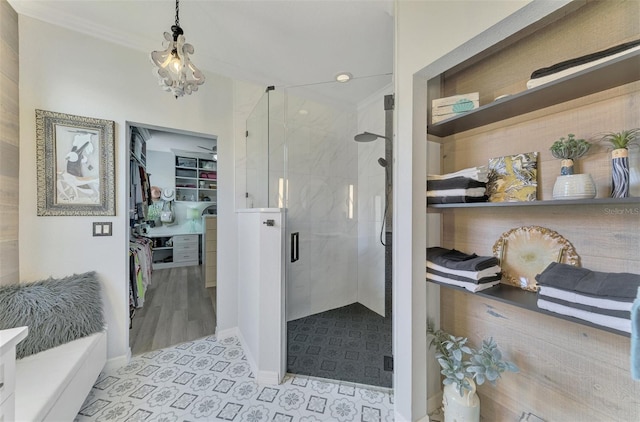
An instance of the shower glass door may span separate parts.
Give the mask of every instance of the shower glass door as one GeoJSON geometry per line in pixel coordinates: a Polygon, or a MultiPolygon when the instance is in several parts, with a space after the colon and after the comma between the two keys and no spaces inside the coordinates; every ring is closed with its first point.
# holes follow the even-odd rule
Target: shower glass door
{"type": "MultiPolygon", "coordinates": [[[[378,164],[378,158],[385,156],[385,141],[363,145],[354,141],[360,118],[358,105],[348,101],[328,101],[310,91],[308,86],[285,89],[284,107],[286,168],[285,187],[287,250],[293,253],[286,253],[286,303],[288,358],[288,372],[299,374],[391,388],[392,372],[384,369],[385,356],[391,357],[391,316],[385,317],[385,250],[378,240],[384,211],[385,169],[378,164]],[[290,254],[299,259],[290,260],[290,254]]],[[[317,91],[339,89],[356,89],[357,85],[330,83],[312,86],[317,91]]],[[[377,122],[381,128],[369,127],[365,130],[384,132],[384,112],[381,99],[377,122]]]]}
{"type": "Polygon", "coordinates": [[[392,373],[384,368],[385,356],[391,357],[391,316],[385,309],[385,248],[379,241],[384,212],[385,188],[385,168],[379,165],[379,157],[385,157],[385,141],[356,143],[353,136],[364,130],[385,134],[385,115],[381,95],[370,105],[362,107],[352,101],[327,101],[322,90],[357,90],[357,85],[330,83],[266,91],[247,120],[246,157],[246,208],[280,208],[284,210],[287,343],[287,370],[293,373],[387,387],[391,387],[392,373]]]}

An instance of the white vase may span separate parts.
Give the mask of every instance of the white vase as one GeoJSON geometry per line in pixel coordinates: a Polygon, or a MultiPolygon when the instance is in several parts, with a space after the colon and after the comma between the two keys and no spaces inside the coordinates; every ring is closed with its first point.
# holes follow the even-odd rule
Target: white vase
{"type": "Polygon", "coordinates": [[[553,188],[553,199],[590,199],[596,197],[596,186],[590,174],[573,174],[558,176],[553,188]]]}
{"type": "Polygon", "coordinates": [[[468,380],[472,388],[470,391],[465,390],[462,397],[453,384],[445,385],[443,390],[444,422],[479,422],[480,418],[480,401],[476,391],[476,383],[472,380],[468,380]]]}

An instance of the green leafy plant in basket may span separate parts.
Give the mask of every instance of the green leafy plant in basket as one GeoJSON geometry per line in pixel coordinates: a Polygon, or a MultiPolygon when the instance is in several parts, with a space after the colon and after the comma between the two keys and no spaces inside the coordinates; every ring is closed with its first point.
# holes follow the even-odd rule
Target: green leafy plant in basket
{"type": "Polygon", "coordinates": [[[442,369],[440,373],[444,376],[443,385],[453,385],[461,396],[467,391],[476,390],[470,383],[474,382],[480,386],[487,380],[494,386],[504,371],[518,372],[519,368],[513,363],[503,358],[502,353],[493,338],[483,340],[481,348],[476,350],[468,345],[468,339],[463,337],[456,337],[439,329],[435,331],[433,324],[429,322],[427,332],[431,337],[430,346],[435,348],[435,357],[442,369]]]}
{"type": "Polygon", "coordinates": [[[573,170],[574,162],[577,159],[585,155],[589,150],[591,146],[591,143],[583,139],[576,139],[574,134],[569,133],[566,138],[562,137],[555,141],[550,148],[551,154],[556,158],[562,160],[561,175],[567,175],[574,174],[573,170]]]}

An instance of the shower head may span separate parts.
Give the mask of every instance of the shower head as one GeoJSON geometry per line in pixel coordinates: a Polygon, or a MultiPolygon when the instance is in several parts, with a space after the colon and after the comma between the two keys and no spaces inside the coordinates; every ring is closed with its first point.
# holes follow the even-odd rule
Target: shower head
{"type": "Polygon", "coordinates": [[[358,142],[370,142],[375,140],[378,138],[388,139],[386,136],[380,135],[365,131],[365,132],[355,135],[354,140],[358,142]]]}
{"type": "Polygon", "coordinates": [[[382,157],[378,159],[378,163],[381,164],[379,165],[386,168],[387,166],[387,161],[383,158],[382,157]]]}

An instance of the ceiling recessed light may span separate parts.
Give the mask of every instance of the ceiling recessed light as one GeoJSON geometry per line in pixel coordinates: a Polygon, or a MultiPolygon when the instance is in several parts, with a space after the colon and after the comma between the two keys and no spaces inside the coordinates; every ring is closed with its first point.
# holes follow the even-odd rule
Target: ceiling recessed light
{"type": "Polygon", "coordinates": [[[335,78],[337,82],[344,83],[345,83],[351,80],[353,76],[353,75],[347,72],[344,72],[337,74],[335,78]]]}
{"type": "Polygon", "coordinates": [[[304,109],[301,109],[297,112],[301,115],[307,115],[309,114],[308,110],[304,109]]]}

